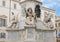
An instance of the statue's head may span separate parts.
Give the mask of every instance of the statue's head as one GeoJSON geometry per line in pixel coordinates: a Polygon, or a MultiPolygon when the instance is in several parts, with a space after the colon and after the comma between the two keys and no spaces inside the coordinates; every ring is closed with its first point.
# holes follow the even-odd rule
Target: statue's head
{"type": "Polygon", "coordinates": [[[27,11],[30,13],[32,13],[32,8],[28,8],[27,11]]]}
{"type": "Polygon", "coordinates": [[[40,5],[35,5],[37,6],[35,7],[40,9],[40,5]]]}

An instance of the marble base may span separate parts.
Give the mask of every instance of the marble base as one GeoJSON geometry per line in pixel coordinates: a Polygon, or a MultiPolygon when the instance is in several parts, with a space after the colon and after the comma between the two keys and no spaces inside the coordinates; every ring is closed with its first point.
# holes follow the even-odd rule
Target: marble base
{"type": "Polygon", "coordinates": [[[39,35],[40,35],[40,39],[37,41],[46,42],[56,42],[56,32],[54,31],[41,31],[39,35]]]}

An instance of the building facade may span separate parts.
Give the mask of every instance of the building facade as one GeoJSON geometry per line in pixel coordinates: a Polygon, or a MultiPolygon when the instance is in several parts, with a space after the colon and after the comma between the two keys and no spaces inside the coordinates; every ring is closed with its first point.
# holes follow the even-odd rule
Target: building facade
{"type": "Polygon", "coordinates": [[[56,27],[56,31],[57,37],[56,35],[57,39],[57,42],[60,42],[60,16],[56,16],[56,25],[55,23],[56,27]]]}
{"type": "Polygon", "coordinates": [[[42,3],[41,0],[0,0],[0,42],[49,42],[47,41],[52,42],[56,42],[56,35],[55,20],[55,13],[56,15],[55,10],[52,10],[48,8],[44,7],[42,7],[42,3]]]}

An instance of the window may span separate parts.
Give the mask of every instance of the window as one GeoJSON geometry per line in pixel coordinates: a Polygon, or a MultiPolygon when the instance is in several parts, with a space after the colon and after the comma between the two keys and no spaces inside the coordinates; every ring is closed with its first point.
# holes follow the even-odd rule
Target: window
{"type": "Polygon", "coordinates": [[[56,22],[55,27],[57,27],[57,23],[56,22]]]}
{"type": "Polygon", "coordinates": [[[14,9],[16,9],[16,4],[14,4],[14,9]]]}
{"type": "Polygon", "coordinates": [[[0,19],[0,28],[2,26],[6,26],[6,20],[4,19],[0,19]]]}
{"type": "Polygon", "coordinates": [[[60,23],[58,25],[60,28],[60,23]]]}
{"type": "Polygon", "coordinates": [[[2,3],[3,6],[6,6],[4,5],[6,4],[4,0],[2,3]]]}
{"type": "Polygon", "coordinates": [[[4,33],[0,33],[0,38],[6,38],[6,34],[4,33]]]}

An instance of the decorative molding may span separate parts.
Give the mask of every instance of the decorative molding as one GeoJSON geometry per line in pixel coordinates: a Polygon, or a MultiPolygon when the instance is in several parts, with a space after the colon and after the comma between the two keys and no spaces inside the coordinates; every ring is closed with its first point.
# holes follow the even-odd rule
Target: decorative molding
{"type": "Polygon", "coordinates": [[[55,13],[55,10],[50,9],[45,7],[41,7],[41,9],[46,11],[55,13]]]}
{"type": "Polygon", "coordinates": [[[0,15],[0,18],[3,18],[4,19],[8,17],[4,15],[0,15]]]}
{"type": "MultiPolygon", "coordinates": [[[[21,4],[25,2],[32,1],[30,0],[26,0],[22,2],[19,3],[21,4]]],[[[41,4],[43,3],[38,1],[34,0],[36,1],[32,0],[33,2],[37,2],[41,4]]]]}

